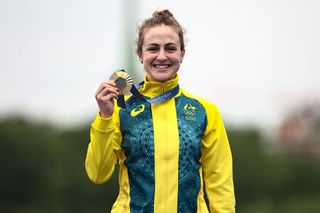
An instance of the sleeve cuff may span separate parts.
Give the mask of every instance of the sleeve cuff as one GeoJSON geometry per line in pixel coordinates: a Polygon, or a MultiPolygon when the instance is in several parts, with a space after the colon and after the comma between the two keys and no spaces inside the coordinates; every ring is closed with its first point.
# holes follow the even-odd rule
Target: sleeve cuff
{"type": "Polygon", "coordinates": [[[100,113],[98,113],[92,125],[96,128],[101,130],[105,130],[112,129],[114,127],[113,122],[112,116],[108,117],[101,117],[100,113]]]}

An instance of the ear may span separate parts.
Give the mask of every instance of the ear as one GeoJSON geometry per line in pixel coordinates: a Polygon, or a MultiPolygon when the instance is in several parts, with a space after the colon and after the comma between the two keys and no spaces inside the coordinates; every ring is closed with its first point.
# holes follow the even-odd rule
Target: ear
{"type": "Polygon", "coordinates": [[[181,51],[181,55],[180,62],[181,64],[183,60],[185,55],[185,51],[181,51]]]}
{"type": "Polygon", "coordinates": [[[138,56],[140,62],[143,63],[143,56],[144,55],[140,54],[138,56]]]}

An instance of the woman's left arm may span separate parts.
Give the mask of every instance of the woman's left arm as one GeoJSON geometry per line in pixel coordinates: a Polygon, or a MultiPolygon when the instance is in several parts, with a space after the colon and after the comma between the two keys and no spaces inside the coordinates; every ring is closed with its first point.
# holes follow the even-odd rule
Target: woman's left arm
{"type": "Polygon", "coordinates": [[[207,113],[207,127],[202,142],[202,162],[204,177],[205,189],[209,203],[210,212],[215,213],[235,213],[235,200],[233,180],[232,161],[232,156],[227,134],[220,114],[216,106],[210,104],[206,109],[207,113]]]}

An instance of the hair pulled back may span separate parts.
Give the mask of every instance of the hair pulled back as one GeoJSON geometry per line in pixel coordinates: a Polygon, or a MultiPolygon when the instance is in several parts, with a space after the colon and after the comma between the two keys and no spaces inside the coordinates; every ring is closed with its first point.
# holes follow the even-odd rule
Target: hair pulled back
{"type": "Polygon", "coordinates": [[[136,52],[138,56],[140,56],[142,52],[142,47],[144,39],[145,32],[149,29],[156,26],[163,25],[169,26],[173,28],[177,33],[179,37],[180,45],[180,49],[181,51],[185,51],[184,37],[184,33],[182,28],[178,21],[174,18],[173,14],[168,10],[164,10],[160,11],[157,11],[153,12],[152,17],[149,18],[144,20],[138,29],[138,37],[136,41],[137,49],[136,47],[136,52]]]}

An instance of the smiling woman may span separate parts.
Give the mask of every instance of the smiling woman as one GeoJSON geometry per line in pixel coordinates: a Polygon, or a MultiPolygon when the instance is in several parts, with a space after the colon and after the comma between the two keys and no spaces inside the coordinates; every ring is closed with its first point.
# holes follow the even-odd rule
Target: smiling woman
{"type": "Polygon", "coordinates": [[[139,57],[144,66],[147,73],[147,79],[150,81],[164,82],[171,79],[175,76],[179,69],[185,52],[180,50],[180,43],[179,38],[177,34],[173,28],[164,25],[160,25],[152,28],[145,32],[144,44],[143,44],[141,53],[139,53],[139,57]]]}
{"type": "Polygon", "coordinates": [[[203,195],[206,191],[210,212],[235,212],[235,201],[232,171],[232,156],[227,136],[221,116],[217,107],[208,101],[190,94],[179,87],[178,71],[185,53],[182,27],[168,10],[154,12],[152,17],[145,20],[140,27],[137,42],[137,54],[144,67],[146,73],[143,84],[139,91],[143,98],[139,98],[133,95],[129,97],[131,104],[126,108],[121,108],[114,103],[121,93],[118,83],[112,80],[101,83],[96,93],[96,99],[100,110],[95,120],[92,124],[85,166],[89,178],[96,183],[103,183],[109,180],[118,161],[120,162],[119,180],[120,184],[119,195],[111,211],[115,213],[136,212],[177,212],[182,213],[189,212],[208,213],[208,208],[203,195]],[[155,102],[149,101],[154,99],[161,100],[155,102]]]}
{"type": "Polygon", "coordinates": [[[148,80],[153,81],[164,82],[171,79],[175,76],[179,69],[185,53],[184,45],[183,34],[182,28],[169,11],[166,10],[161,12],[154,12],[154,18],[148,19],[144,22],[140,28],[139,32],[139,36],[137,42],[137,54],[146,71],[148,80]]]}

